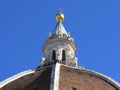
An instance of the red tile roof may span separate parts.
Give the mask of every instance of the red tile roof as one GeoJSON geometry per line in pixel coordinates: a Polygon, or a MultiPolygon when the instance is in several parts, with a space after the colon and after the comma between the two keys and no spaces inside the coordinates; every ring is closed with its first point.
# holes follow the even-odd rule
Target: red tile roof
{"type": "MultiPolygon", "coordinates": [[[[97,73],[83,69],[80,69],[66,66],[62,65],[60,67],[59,84],[59,90],[76,90],[74,89],[79,90],[120,90],[120,85],[118,85],[113,82],[108,78],[101,75],[97,73]]],[[[0,90],[50,90],[50,81],[51,81],[50,79],[52,71],[52,67],[50,67],[52,66],[48,67],[41,69],[43,68],[38,69],[32,74],[28,74],[16,80],[15,80],[1,88],[0,90]]]]}
{"type": "Polygon", "coordinates": [[[105,80],[105,79],[98,76],[93,73],[90,72],[86,70],[72,68],[64,66],[61,66],[60,73],[59,90],[72,90],[72,88],[76,88],[76,90],[116,90],[120,90],[120,88],[118,89],[116,86],[109,82],[105,80]]]}
{"type": "Polygon", "coordinates": [[[49,90],[50,86],[50,81],[51,71],[52,67],[49,67],[44,69],[38,70],[36,70],[33,74],[29,74],[22,77],[6,85],[2,88],[0,90],[49,90]]]}

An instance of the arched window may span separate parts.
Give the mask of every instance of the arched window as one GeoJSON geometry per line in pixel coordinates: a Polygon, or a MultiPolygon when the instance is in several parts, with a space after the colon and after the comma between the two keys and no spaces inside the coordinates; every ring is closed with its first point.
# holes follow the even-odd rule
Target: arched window
{"type": "Polygon", "coordinates": [[[57,51],[53,50],[52,55],[52,60],[56,60],[56,52],[57,51]]]}
{"type": "Polygon", "coordinates": [[[65,62],[66,58],[65,51],[64,49],[62,52],[62,62],[65,62]]]}

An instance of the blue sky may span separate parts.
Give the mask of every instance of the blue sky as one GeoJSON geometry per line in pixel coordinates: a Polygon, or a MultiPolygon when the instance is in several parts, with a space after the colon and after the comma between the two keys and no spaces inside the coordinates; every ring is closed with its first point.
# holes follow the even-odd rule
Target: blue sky
{"type": "Polygon", "coordinates": [[[25,70],[32,69],[36,68],[40,63],[40,58],[44,55],[41,50],[42,46],[43,46],[44,42],[48,36],[48,33],[53,31],[56,24],[55,16],[58,9],[61,8],[64,10],[65,19],[63,23],[65,27],[68,32],[71,32],[71,36],[74,37],[77,48],[76,56],[79,58],[79,65],[83,66],[88,69],[92,70],[105,74],[119,82],[120,82],[120,1],[118,0],[0,0],[0,81],[1,81],[7,78],[25,70]]]}

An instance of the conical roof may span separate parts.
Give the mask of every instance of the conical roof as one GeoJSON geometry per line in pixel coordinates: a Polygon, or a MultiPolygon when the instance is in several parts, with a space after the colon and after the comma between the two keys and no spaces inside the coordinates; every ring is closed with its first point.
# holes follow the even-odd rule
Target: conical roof
{"type": "Polygon", "coordinates": [[[62,23],[63,22],[58,22],[54,30],[53,34],[57,35],[61,35],[61,36],[65,34],[65,35],[69,36],[68,35],[62,23]]]}
{"type": "Polygon", "coordinates": [[[59,10],[58,11],[58,12],[56,16],[57,24],[54,30],[53,35],[55,35],[59,36],[59,35],[63,36],[64,35],[68,36],[68,35],[62,23],[62,22],[64,19],[64,14],[63,14],[61,9],[59,10]]]}

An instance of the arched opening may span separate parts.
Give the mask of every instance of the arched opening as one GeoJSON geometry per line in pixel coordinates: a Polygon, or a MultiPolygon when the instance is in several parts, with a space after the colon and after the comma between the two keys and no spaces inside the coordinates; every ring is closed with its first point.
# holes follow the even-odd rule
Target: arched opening
{"type": "Polygon", "coordinates": [[[63,50],[62,53],[62,62],[64,63],[66,60],[65,50],[63,50]]]}
{"type": "Polygon", "coordinates": [[[56,52],[57,51],[53,50],[52,55],[52,60],[56,60],[56,52]]]}

